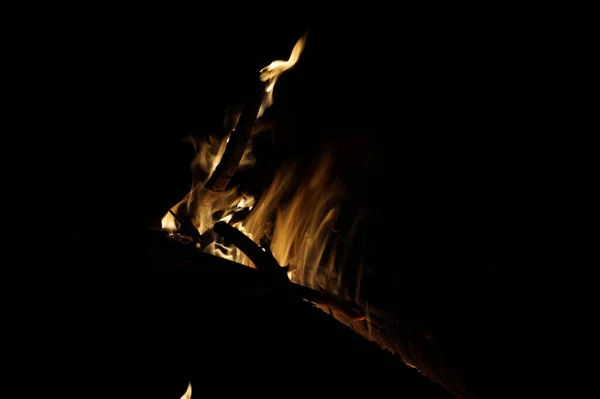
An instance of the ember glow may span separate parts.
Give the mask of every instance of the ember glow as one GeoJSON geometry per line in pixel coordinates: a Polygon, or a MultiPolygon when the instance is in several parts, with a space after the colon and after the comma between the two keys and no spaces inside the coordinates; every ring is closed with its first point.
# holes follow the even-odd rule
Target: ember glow
{"type": "MultiPolygon", "coordinates": [[[[281,266],[290,266],[288,277],[295,282],[310,287],[325,289],[318,275],[321,271],[332,272],[335,259],[334,245],[329,240],[331,229],[339,213],[339,201],[343,193],[341,188],[331,177],[331,171],[335,157],[332,151],[324,151],[321,157],[308,167],[301,167],[298,161],[286,162],[279,167],[271,184],[257,199],[239,191],[238,187],[229,187],[207,206],[207,202],[197,199],[203,195],[205,186],[222,159],[240,115],[234,113],[226,118],[225,130],[229,132],[222,137],[212,136],[202,140],[191,139],[197,153],[191,165],[194,178],[191,191],[162,218],[162,228],[176,235],[181,227],[171,212],[179,216],[187,215],[200,234],[209,233],[214,224],[220,221],[228,222],[258,244],[262,240],[269,242],[270,249],[281,266]]],[[[265,93],[256,118],[261,117],[266,109],[273,104],[273,89],[278,78],[297,63],[304,48],[306,39],[306,34],[297,41],[287,61],[276,60],[260,70],[260,79],[264,84],[265,93]]],[[[226,244],[218,238],[201,250],[254,268],[252,262],[236,247],[226,244]]],[[[256,161],[249,145],[244,153],[237,170],[253,167],[256,161]]]]}

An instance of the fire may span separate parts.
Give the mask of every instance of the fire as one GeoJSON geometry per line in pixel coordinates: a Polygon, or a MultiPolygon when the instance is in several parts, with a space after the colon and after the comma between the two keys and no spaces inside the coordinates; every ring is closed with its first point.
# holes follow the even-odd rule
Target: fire
{"type": "Polygon", "coordinates": [[[192,397],[192,388],[191,381],[188,385],[186,392],[182,395],[180,399],[191,399],[192,397]]]}
{"type": "Polygon", "coordinates": [[[331,171],[335,158],[333,151],[326,150],[318,161],[313,163],[305,176],[298,177],[299,163],[295,162],[284,164],[278,171],[272,184],[256,205],[257,211],[250,214],[244,225],[246,232],[253,236],[267,236],[271,238],[271,251],[280,264],[293,266],[287,274],[292,281],[308,286],[318,286],[317,271],[325,269],[333,271],[335,248],[329,248],[331,256],[323,262],[329,242],[330,233],[339,212],[339,202],[343,195],[343,188],[331,179],[331,171]],[[275,220],[270,230],[268,220],[274,216],[275,220]],[[291,200],[284,202],[283,198],[291,193],[291,200]]]}
{"type": "MultiPolygon", "coordinates": [[[[238,187],[230,187],[216,195],[207,191],[205,186],[223,158],[240,116],[234,113],[227,118],[226,134],[221,137],[213,136],[203,140],[190,139],[197,153],[191,165],[194,179],[191,191],[162,218],[162,228],[174,233],[182,227],[172,213],[190,219],[200,235],[210,231],[213,225],[220,221],[228,222],[256,242],[265,239],[269,242],[271,251],[281,266],[290,266],[288,276],[291,280],[300,284],[324,289],[324,282],[320,280],[319,274],[322,270],[327,274],[332,273],[335,262],[335,243],[330,242],[331,229],[339,213],[339,203],[343,193],[342,187],[331,179],[335,155],[333,151],[325,150],[321,158],[307,167],[301,165],[299,160],[287,162],[279,167],[271,184],[257,201],[253,196],[240,192],[238,187]],[[210,201],[202,199],[202,195],[212,196],[210,201]]],[[[273,89],[279,77],[297,63],[305,45],[306,34],[297,41],[287,61],[277,60],[260,70],[260,79],[264,84],[264,95],[256,118],[261,117],[266,109],[273,104],[273,89]]],[[[217,239],[204,247],[203,251],[253,267],[252,262],[237,248],[217,239]]],[[[256,160],[252,153],[252,149],[249,145],[245,150],[237,169],[253,167],[256,160]]]]}
{"type": "Polygon", "coordinates": [[[260,73],[260,77],[263,82],[268,82],[268,83],[265,89],[266,94],[257,117],[261,117],[264,111],[273,104],[273,90],[276,82],[281,74],[294,66],[298,61],[304,49],[307,35],[306,34],[300,38],[295,45],[288,60],[286,61],[280,60],[276,60],[267,66],[261,69],[260,73]]]}
{"type": "MultiPolygon", "coordinates": [[[[189,203],[194,191],[201,190],[223,157],[229,137],[230,132],[224,139],[213,136],[200,139],[191,136],[186,139],[196,149],[196,155],[191,164],[193,175],[192,190],[181,201],[170,209],[176,214],[181,214],[189,203]]],[[[238,194],[235,187],[220,195],[218,203],[214,204],[212,208],[201,213],[190,210],[191,213],[195,213],[200,222],[198,228],[199,232],[203,233],[218,221],[229,221],[234,212],[253,205],[253,198],[247,198],[238,194]],[[215,214],[221,213],[223,217],[215,218],[215,214]],[[241,203],[243,207],[236,206],[241,203]]],[[[161,220],[162,228],[172,231],[177,230],[177,223],[173,215],[168,212],[161,220]]],[[[250,148],[245,152],[238,169],[252,166],[255,161],[250,148]]]]}

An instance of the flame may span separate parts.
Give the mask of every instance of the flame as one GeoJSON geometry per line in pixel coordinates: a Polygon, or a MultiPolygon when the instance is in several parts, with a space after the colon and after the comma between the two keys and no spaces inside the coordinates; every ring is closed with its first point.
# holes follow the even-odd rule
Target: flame
{"type": "MultiPolygon", "coordinates": [[[[226,148],[228,137],[224,140],[219,140],[213,136],[199,139],[189,135],[185,140],[193,146],[196,151],[196,155],[192,161],[191,165],[192,173],[192,191],[200,185],[204,185],[219,163],[226,148]]],[[[175,217],[168,211],[161,220],[161,228],[171,231],[177,230],[178,226],[175,217]]],[[[183,211],[182,207],[188,203],[191,193],[188,193],[184,198],[170,209],[173,213],[180,215],[183,211]]]]}
{"type": "MultiPolygon", "coordinates": [[[[201,139],[191,136],[185,140],[192,144],[197,152],[191,164],[193,180],[192,185],[192,190],[179,202],[169,210],[178,215],[183,215],[187,212],[195,214],[199,222],[199,233],[203,233],[218,221],[228,221],[232,218],[234,213],[253,206],[255,199],[251,196],[239,193],[236,186],[221,194],[218,200],[211,208],[200,213],[193,210],[186,210],[185,207],[189,204],[191,196],[196,192],[201,190],[221,160],[226,148],[231,132],[221,138],[213,136],[201,139]]],[[[173,232],[179,228],[175,217],[168,211],[161,220],[162,228],[173,232]]],[[[238,168],[240,170],[253,166],[256,161],[249,146],[245,152],[238,168]]]]}
{"type": "Polygon", "coordinates": [[[191,399],[192,397],[192,386],[190,381],[188,384],[188,386],[186,392],[182,395],[180,399],[191,399]]]}
{"type": "Polygon", "coordinates": [[[296,43],[287,61],[280,60],[276,60],[260,70],[260,79],[264,82],[268,82],[265,90],[266,94],[258,114],[258,118],[262,116],[264,111],[273,104],[273,95],[274,87],[280,75],[294,66],[298,61],[304,49],[307,35],[306,32],[296,43]]]}
{"type": "MultiPolygon", "coordinates": [[[[294,282],[316,288],[327,289],[327,277],[333,274],[336,261],[336,243],[331,240],[331,231],[340,211],[339,204],[343,194],[342,186],[331,178],[335,157],[334,152],[326,148],[319,160],[313,162],[307,167],[298,160],[286,162],[278,169],[271,184],[260,196],[257,203],[253,196],[239,191],[239,187],[232,187],[221,193],[211,207],[191,206],[194,196],[199,194],[222,158],[239,114],[226,117],[227,133],[221,137],[211,136],[205,139],[189,139],[197,151],[191,166],[193,178],[192,190],[170,210],[180,216],[191,216],[199,233],[203,234],[217,222],[226,221],[258,243],[262,239],[269,240],[272,253],[282,266],[290,266],[288,277],[294,282]],[[242,211],[244,216],[237,218],[242,211]]],[[[296,43],[287,61],[277,60],[260,70],[261,81],[266,82],[265,95],[259,111],[259,118],[273,102],[273,89],[279,77],[297,63],[305,45],[306,33],[296,43]]],[[[252,262],[240,251],[218,239],[202,250],[215,255],[253,267],[252,262]]],[[[168,211],[161,220],[163,229],[173,232],[181,227],[175,217],[168,211]]],[[[255,160],[249,145],[240,164],[240,168],[254,166],[255,160]]]]}
{"type": "MultiPolygon", "coordinates": [[[[181,201],[171,208],[171,211],[178,215],[183,212],[182,205],[189,205],[194,194],[198,195],[218,165],[224,153],[232,131],[234,130],[240,115],[239,112],[233,112],[226,116],[225,125],[227,133],[225,137],[219,138],[210,135],[208,139],[198,139],[191,137],[187,140],[195,147],[197,154],[191,166],[194,173],[194,179],[190,193],[181,201]]],[[[236,211],[240,211],[246,208],[251,209],[254,201],[252,197],[238,195],[237,188],[233,188],[221,195],[217,203],[206,209],[188,209],[187,212],[194,215],[199,226],[198,230],[202,234],[218,221],[230,221],[236,211]],[[235,208],[231,207],[232,202],[238,204],[235,208]]],[[[294,66],[297,62],[304,48],[307,34],[305,33],[296,43],[287,61],[277,60],[260,70],[260,80],[267,83],[265,87],[265,94],[258,113],[257,118],[261,117],[266,109],[273,104],[273,89],[280,75],[294,66]]],[[[244,153],[239,165],[238,169],[254,166],[255,159],[252,153],[252,148],[249,144],[244,153]]],[[[174,232],[178,227],[176,218],[168,211],[161,221],[162,228],[174,232]]],[[[233,260],[240,258],[231,254],[221,253],[213,253],[233,260]]],[[[219,248],[225,252],[230,252],[223,248],[219,248]]]]}
{"type": "Polygon", "coordinates": [[[244,224],[245,232],[254,237],[271,237],[271,251],[282,266],[289,265],[293,266],[288,273],[291,280],[300,284],[325,289],[326,281],[320,281],[317,272],[322,270],[329,274],[333,271],[335,260],[335,245],[329,241],[331,230],[339,213],[339,204],[344,193],[340,184],[330,178],[335,158],[334,152],[327,148],[318,161],[312,163],[305,176],[298,181],[299,162],[293,162],[282,165],[276,174],[272,184],[256,205],[257,210],[249,215],[244,224]],[[283,201],[285,196],[290,196],[291,200],[283,201]],[[274,223],[268,222],[274,218],[274,223]]]}

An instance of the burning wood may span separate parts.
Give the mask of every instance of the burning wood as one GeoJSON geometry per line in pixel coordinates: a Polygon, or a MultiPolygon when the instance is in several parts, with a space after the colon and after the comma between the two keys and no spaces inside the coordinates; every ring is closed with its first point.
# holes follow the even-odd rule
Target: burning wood
{"type": "Polygon", "coordinates": [[[291,294],[313,303],[330,307],[340,312],[351,320],[360,320],[364,319],[364,315],[363,311],[348,304],[332,296],[290,282],[286,275],[290,266],[281,267],[268,248],[264,243],[262,248],[238,230],[224,222],[217,222],[214,227],[215,232],[231,241],[234,245],[242,250],[255,265],[259,271],[263,272],[269,277],[273,277],[275,283],[280,285],[275,288],[287,290],[291,294]]]}
{"type": "Polygon", "coordinates": [[[192,397],[192,387],[191,383],[188,383],[188,386],[185,393],[182,395],[180,399],[191,399],[192,397]]]}
{"type": "MultiPolygon", "coordinates": [[[[338,186],[328,184],[328,178],[333,158],[327,152],[312,177],[296,187],[295,174],[298,164],[285,165],[277,174],[269,190],[263,194],[254,212],[253,199],[241,198],[235,190],[227,187],[243,159],[249,152],[255,122],[273,102],[273,89],[279,76],[294,65],[300,57],[306,38],[306,33],[295,45],[287,61],[275,61],[260,70],[260,76],[249,93],[238,121],[234,123],[225,143],[214,143],[213,154],[203,153],[205,147],[199,150],[199,164],[210,177],[204,182],[198,182],[184,199],[170,210],[163,220],[163,227],[178,237],[188,241],[194,241],[201,250],[211,247],[210,253],[256,268],[306,300],[334,308],[353,320],[362,318],[362,312],[339,299],[302,286],[314,282],[316,272],[324,257],[331,226],[337,216],[338,186]],[[282,198],[293,188],[295,192],[294,199],[282,210],[282,198]],[[298,274],[298,280],[302,285],[290,283],[291,271],[289,263],[303,274],[298,274]],[[264,238],[272,239],[275,257],[265,242],[264,238]],[[283,268],[277,260],[278,256],[286,264],[283,268]],[[262,249],[254,240],[263,242],[262,249]]],[[[334,257],[330,257],[328,271],[332,271],[334,257]]]]}
{"type": "Polygon", "coordinates": [[[202,242],[205,241],[198,231],[191,222],[191,220],[187,218],[183,218],[179,216],[171,210],[169,210],[169,214],[170,214],[178,221],[180,225],[178,233],[177,238],[185,242],[189,241],[199,243],[202,247],[202,242]]]}
{"type": "MultiPolygon", "coordinates": [[[[236,187],[229,187],[232,178],[249,153],[255,122],[272,102],[273,87],[278,77],[297,62],[304,44],[305,36],[298,41],[288,61],[276,61],[262,69],[253,91],[249,95],[238,122],[223,139],[199,150],[199,163],[208,178],[195,184],[189,194],[169,211],[162,220],[163,228],[173,234],[175,230],[197,244],[201,251],[232,261],[223,263],[223,268],[231,272],[237,282],[279,293],[284,298],[307,301],[320,306],[363,336],[378,343],[381,347],[400,354],[407,364],[425,370],[427,375],[447,387],[458,385],[454,392],[460,392],[464,384],[453,377],[448,379],[444,374],[451,367],[444,365],[428,370],[424,365],[435,362],[435,356],[440,352],[435,344],[423,339],[423,352],[434,360],[425,361],[411,355],[413,338],[407,335],[399,326],[396,313],[389,315],[383,310],[379,313],[376,305],[358,300],[361,288],[358,284],[351,300],[344,300],[327,292],[340,292],[342,267],[336,256],[337,249],[331,233],[339,213],[339,202],[343,190],[330,179],[334,155],[327,153],[307,171],[312,173],[308,178],[298,179],[297,172],[299,168],[297,164],[284,164],[277,172],[270,187],[262,193],[256,205],[253,197],[238,193],[236,187]],[[323,275],[326,282],[318,281],[323,275]],[[363,306],[354,305],[356,301],[363,306]]],[[[356,274],[362,274],[362,263],[356,274]]]]}
{"type": "MultiPolygon", "coordinates": [[[[281,74],[291,68],[296,64],[303,49],[306,38],[306,33],[295,45],[288,61],[277,60],[261,69],[256,81],[248,94],[240,116],[226,135],[226,141],[219,144],[211,154],[202,154],[203,149],[198,153],[212,160],[208,166],[205,159],[199,160],[200,167],[210,175],[206,182],[198,182],[180,203],[174,206],[171,210],[181,218],[191,219],[192,224],[202,233],[211,228],[214,223],[218,221],[213,218],[214,213],[220,211],[231,211],[231,204],[239,198],[230,199],[228,194],[236,194],[226,190],[229,184],[244,157],[249,153],[248,149],[252,136],[256,120],[262,116],[265,111],[273,102],[273,90],[276,82],[281,74]],[[226,203],[217,205],[217,201],[226,203]]],[[[169,214],[162,220],[163,228],[174,230],[176,225],[173,219],[169,219],[169,214]]],[[[228,212],[227,216],[231,218],[235,212],[228,212]]],[[[244,209],[238,205],[236,211],[244,209]]]]}
{"type": "Polygon", "coordinates": [[[234,175],[246,150],[251,139],[253,128],[265,96],[267,85],[263,82],[257,84],[246,103],[236,126],[229,136],[225,151],[217,167],[204,186],[197,190],[193,190],[191,197],[188,203],[188,209],[199,210],[195,213],[194,224],[200,227],[202,215],[210,211],[219,197],[226,189],[231,179],[234,175]]]}
{"type": "Polygon", "coordinates": [[[356,321],[364,319],[364,310],[360,307],[346,302],[327,293],[318,291],[292,282],[286,276],[287,268],[280,266],[267,248],[262,248],[235,228],[222,221],[215,225],[214,233],[224,237],[235,245],[239,245],[251,260],[256,262],[257,268],[250,268],[240,264],[206,254],[199,251],[178,249],[177,243],[170,245],[162,240],[153,232],[149,232],[149,238],[153,244],[153,258],[156,263],[164,263],[184,268],[194,272],[203,272],[211,274],[212,278],[215,282],[219,280],[219,275],[226,276],[231,286],[246,284],[246,289],[255,290],[267,290],[278,294],[285,298],[292,300],[309,302],[316,305],[326,306],[343,315],[346,320],[356,321]]]}
{"type": "Polygon", "coordinates": [[[252,240],[237,229],[224,222],[217,222],[213,228],[214,232],[225,238],[238,248],[251,260],[258,270],[279,278],[279,276],[284,276],[286,282],[289,281],[286,276],[289,266],[281,267],[266,246],[260,247],[252,240]]]}

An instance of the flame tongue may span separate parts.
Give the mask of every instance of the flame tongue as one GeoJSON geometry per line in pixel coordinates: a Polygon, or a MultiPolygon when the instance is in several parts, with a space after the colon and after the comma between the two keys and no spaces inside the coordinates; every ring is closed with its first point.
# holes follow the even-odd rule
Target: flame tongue
{"type": "MultiPolygon", "coordinates": [[[[222,140],[219,149],[210,157],[214,160],[209,166],[205,165],[203,169],[210,169],[208,180],[194,186],[186,201],[186,213],[201,233],[212,227],[216,221],[229,221],[233,215],[228,208],[232,199],[239,203],[238,198],[231,198],[236,192],[226,191],[230,181],[241,163],[250,156],[249,144],[252,134],[255,121],[273,102],[272,94],[275,83],[281,74],[296,64],[304,47],[305,36],[299,39],[287,61],[275,61],[260,71],[260,80],[261,84],[257,85],[256,92],[250,94],[243,111],[229,133],[226,140],[222,140]],[[228,212],[219,218],[213,216],[222,212],[228,212]]],[[[166,220],[164,225],[173,225],[173,220],[166,220]]],[[[199,160],[201,167],[203,159],[199,160]]]]}
{"type": "Polygon", "coordinates": [[[303,52],[305,45],[307,34],[305,33],[297,42],[293,48],[289,58],[287,61],[280,60],[276,60],[267,66],[261,69],[260,76],[261,81],[268,83],[265,89],[266,95],[260,108],[258,115],[258,117],[261,117],[266,109],[270,107],[273,103],[273,89],[280,75],[294,66],[298,61],[302,52],[303,52]]]}
{"type": "Polygon", "coordinates": [[[191,381],[188,385],[186,392],[182,395],[180,399],[191,399],[192,397],[192,390],[191,381]]]}

